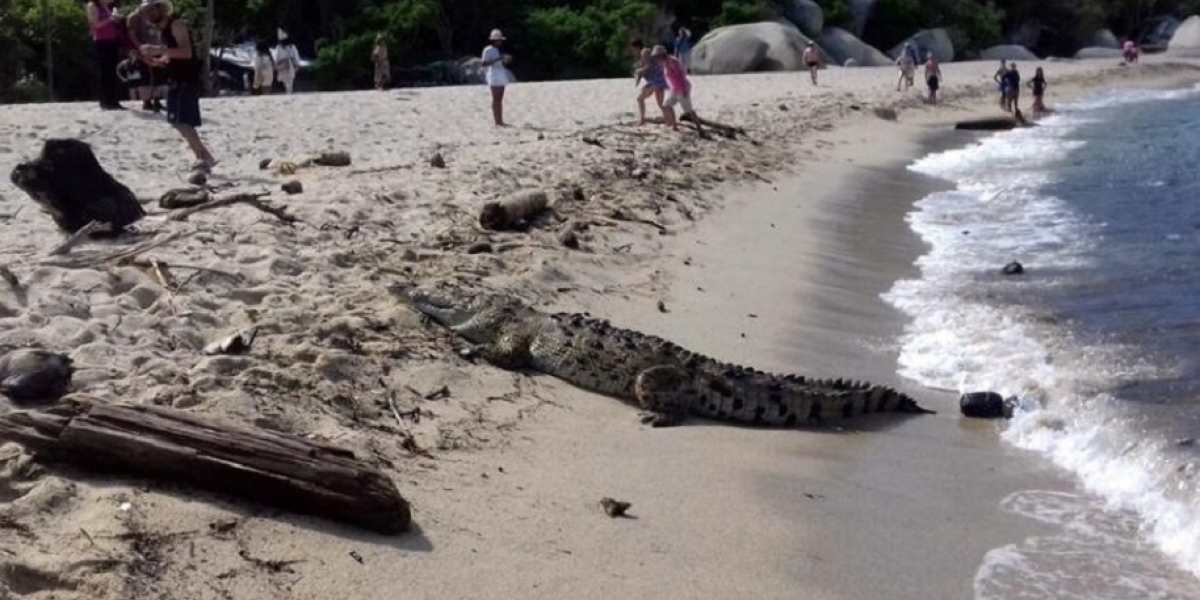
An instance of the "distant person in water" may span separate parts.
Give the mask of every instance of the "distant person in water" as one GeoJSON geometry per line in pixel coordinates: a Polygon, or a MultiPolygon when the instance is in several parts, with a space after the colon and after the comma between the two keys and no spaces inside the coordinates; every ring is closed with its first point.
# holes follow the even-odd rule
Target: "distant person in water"
{"type": "Polygon", "coordinates": [[[1126,40],[1123,45],[1123,61],[1126,65],[1138,63],[1138,48],[1136,44],[1133,40],[1126,40]]]}
{"type": "Polygon", "coordinates": [[[1005,59],[1001,59],[997,70],[994,74],[993,78],[998,87],[999,95],[999,105],[1002,110],[1008,111],[1008,106],[1009,94],[1006,82],[1004,78],[1008,71],[1007,63],[1005,59]]]}
{"type": "Polygon", "coordinates": [[[388,54],[388,50],[383,33],[376,36],[371,55],[374,72],[374,84],[376,90],[384,90],[390,82],[390,64],[388,54]]]}
{"type": "Polygon", "coordinates": [[[928,103],[935,105],[937,104],[937,93],[941,83],[941,72],[937,61],[933,53],[929,52],[924,66],[925,74],[925,78],[929,92],[928,103]]]}
{"type": "Polygon", "coordinates": [[[1047,86],[1042,67],[1037,67],[1034,76],[1028,83],[1031,89],[1034,100],[1031,107],[1035,118],[1046,111],[1043,100],[1046,87],[1047,86]]]}
{"type": "Polygon", "coordinates": [[[651,49],[642,48],[642,62],[637,74],[639,82],[639,93],[637,97],[639,116],[639,125],[646,125],[646,101],[649,97],[654,96],[658,107],[663,110],[665,93],[668,87],[661,65],[653,59],[651,49]]]}
{"type": "Polygon", "coordinates": [[[820,54],[813,41],[809,40],[807,43],[804,51],[802,55],[802,60],[809,72],[812,84],[817,86],[817,73],[821,65],[820,58],[820,54]]]}
{"type": "Polygon", "coordinates": [[[669,91],[663,106],[664,123],[678,131],[678,121],[674,107],[678,105],[682,112],[679,116],[694,115],[694,110],[691,100],[691,83],[687,75],[685,67],[678,58],[670,55],[664,46],[658,45],[652,51],[652,62],[662,69],[663,75],[669,91]]]}
{"type": "Polygon", "coordinates": [[[910,51],[910,45],[906,43],[905,47],[896,61],[899,68],[899,75],[896,88],[900,92],[902,84],[906,90],[912,87],[914,83],[916,63],[910,51]]]}
{"type": "Polygon", "coordinates": [[[503,118],[503,101],[506,87],[511,83],[511,76],[505,65],[511,63],[511,56],[502,53],[500,49],[506,39],[500,29],[492,29],[489,38],[489,45],[483,50],[481,62],[486,69],[486,79],[492,96],[492,111],[494,123],[497,127],[508,127],[503,118]]]}

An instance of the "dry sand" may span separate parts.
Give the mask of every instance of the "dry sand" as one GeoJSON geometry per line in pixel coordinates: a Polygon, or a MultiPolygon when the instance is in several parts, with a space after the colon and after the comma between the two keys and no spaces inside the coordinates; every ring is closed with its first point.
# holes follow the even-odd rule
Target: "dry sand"
{"type": "MultiPolygon", "coordinates": [[[[294,159],[325,150],[349,150],[352,167],[301,169],[302,195],[272,198],[303,222],[291,227],[244,204],[201,213],[180,224],[158,210],[138,225],[142,240],[187,234],[139,257],[171,265],[167,285],[137,266],[109,267],[101,260],[130,242],[85,244],[62,258],[45,256],[63,237],[20,191],[0,183],[0,214],[7,215],[0,259],[19,277],[25,293],[0,289],[0,345],[39,345],[70,354],[78,366],[75,395],[104,401],[164,405],[342,444],[386,471],[414,505],[415,531],[393,538],[157,484],[40,468],[16,446],[0,447],[0,599],[97,598],[645,598],[970,598],[970,579],[986,549],[1021,539],[1029,526],[995,509],[1003,494],[1030,485],[1066,486],[1032,460],[998,446],[992,425],[960,422],[949,394],[906,387],[941,414],[901,422],[869,421],[846,431],[770,431],[699,422],[673,430],[645,430],[632,408],[545,377],[511,373],[454,357],[449,339],[388,299],[388,283],[448,279],[513,290],[544,306],[605,315],[616,323],[667,336],[698,351],[771,370],[895,382],[894,343],[902,320],[877,298],[921,251],[901,217],[930,182],[899,171],[936,123],[994,107],[990,63],[946,64],[944,105],[925,108],[916,92],[895,93],[892,69],[830,69],[817,89],[795,73],[696,78],[695,101],[703,116],[747,127],[750,139],[726,140],[631,126],[633,86],[626,80],[519,84],[508,95],[510,130],[489,127],[485,89],[455,88],[205,100],[205,138],[222,161],[213,182],[241,190],[274,189],[287,178],[258,168],[261,159],[294,159]],[[591,225],[578,252],[556,242],[558,223],[542,222],[529,233],[484,234],[473,224],[481,202],[531,186],[566,192],[559,211],[591,225]],[[199,349],[225,331],[256,324],[261,335],[250,357],[203,357],[199,349]],[[605,494],[632,501],[634,519],[609,520],[596,505],[605,494]],[[420,408],[421,422],[398,425],[385,401],[391,395],[401,411],[420,408]],[[467,255],[466,246],[485,238],[497,252],[467,255]],[[666,228],[610,218],[615,209],[666,228]],[[900,109],[899,122],[877,118],[874,108],[900,109]],[[400,444],[408,435],[430,456],[415,455],[400,444]],[[447,169],[429,167],[434,152],[443,154],[447,169]],[[445,386],[449,398],[420,397],[445,386]]],[[[0,167],[34,156],[46,137],[83,137],[115,176],[148,200],[181,185],[182,144],[166,125],[136,112],[102,113],[83,105],[0,106],[0,167]]],[[[1106,86],[1178,83],[1200,79],[1194,67],[1150,59],[1133,70],[1098,61],[1046,63],[1051,102],[1106,86]]]]}

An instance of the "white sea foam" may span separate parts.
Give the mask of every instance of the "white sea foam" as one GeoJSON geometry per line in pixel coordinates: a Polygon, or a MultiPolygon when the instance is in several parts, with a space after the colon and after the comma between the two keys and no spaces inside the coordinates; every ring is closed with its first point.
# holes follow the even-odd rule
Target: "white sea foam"
{"type": "Polygon", "coordinates": [[[985,291],[1003,264],[1011,260],[1034,263],[1032,275],[1004,282],[1004,293],[1020,293],[1021,286],[1052,285],[1054,272],[1086,264],[1104,224],[1093,222],[1044,190],[1055,178],[1049,167],[1084,143],[1070,138],[1075,129],[1096,119],[1092,111],[1126,103],[1174,99],[1197,94],[1197,90],[1141,90],[1104,93],[1074,104],[1034,128],[1000,133],[963,148],[926,156],[909,167],[913,170],[953,182],[957,188],[921,199],[907,218],[911,226],[931,247],[917,262],[920,278],[898,282],[883,297],[912,318],[901,341],[899,373],[930,387],[962,391],[989,389],[1022,398],[1022,408],[1002,436],[1011,444],[1040,452],[1079,476],[1090,496],[1026,491],[1005,500],[1005,509],[1053,524],[1060,533],[992,550],[976,577],[976,598],[1200,598],[1200,583],[1177,568],[1200,574],[1200,490],[1193,479],[1194,466],[1175,464],[1166,442],[1144,442],[1114,401],[1093,391],[1121,376],[1137,379],[1156,367],[1131,357],[1123,348],[1073,340],[1067,328],[1038,319],[1035,310],[998,303],[985,291]]]}

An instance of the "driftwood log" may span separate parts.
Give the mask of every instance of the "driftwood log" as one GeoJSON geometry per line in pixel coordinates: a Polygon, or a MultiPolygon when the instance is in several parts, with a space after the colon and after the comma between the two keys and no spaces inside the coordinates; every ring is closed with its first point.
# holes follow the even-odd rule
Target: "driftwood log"
{"type": "Polygon", "coordinates": [[[10,175],[12,183],[31,197],[55,222],[62,231],[73,234],[91,222],[108,223],[109,229],[89,232],[90,237],[109,237],[122,233],[126,227],[144,217],[145,211],[131,190],[111,176],[99,163],[89,144],[77,139],[47,139],[38,158],[16,166],[10,175]]]}
{"type": "Polygon", "coordinates": [[[129,406],[71,402],[43,411],[19,411],[0,417],[0,440],[14,441],[24,445],[41,459],[69,463],[94,470],[167,480],[249,499],[300,513],[316,515],[388,534],[404,532],[411,522],[410,506],[387,476],[356,459],[348,450],[262,429],[252,429],[214,422],[179,410],[145,406],[129,406]]]}
{"type": "Polygon", "coordinates": [[[1026,119],[1018,109],[1013,116],[1003,116],[980,118],[956,122],[955,129],[960,130],[973,130],[992,131],[1009,130],[1021,127],[1029,127],[1035,125],[1026,119]]]}
{"type": "Polygon", "coordinates": [[[499,200],[484,204],[479,215],[479,225],[486,230],[500,231],[518,229],[525,223],[548,209],[549,205],[549,198],[546,192],[539,190],[534,190],[515,193],[499,200]]]}

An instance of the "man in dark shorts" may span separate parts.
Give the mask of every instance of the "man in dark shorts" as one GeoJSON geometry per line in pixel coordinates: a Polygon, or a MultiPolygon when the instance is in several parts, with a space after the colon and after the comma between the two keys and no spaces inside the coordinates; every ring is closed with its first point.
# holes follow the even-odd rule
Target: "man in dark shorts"
{"type": "Polygon", "coordinates": [[[192,168],[196,170],[210,171],[217,162],[205,147],[196,130],[202,123],[199,101],[200,91],[200,61],[194,56],[191,36],[186,22],[173,17],[173,4],[168,0],[148,0],[141,9],[147,19],[161,31],[162,45],[144,45],[141,49],[142,54],[148,58],[152,65],[162,67],[167,80],[167,120],[180,132],[197,159],[192,168]]]}

